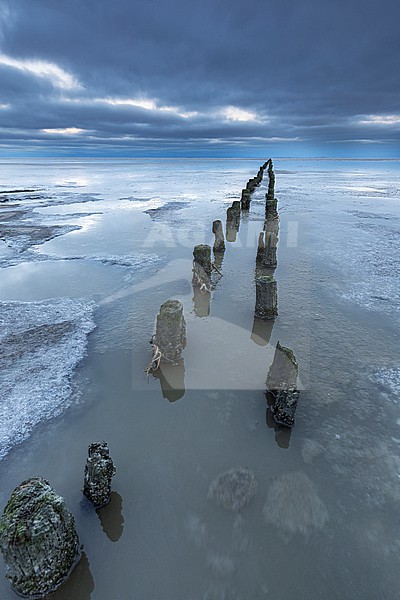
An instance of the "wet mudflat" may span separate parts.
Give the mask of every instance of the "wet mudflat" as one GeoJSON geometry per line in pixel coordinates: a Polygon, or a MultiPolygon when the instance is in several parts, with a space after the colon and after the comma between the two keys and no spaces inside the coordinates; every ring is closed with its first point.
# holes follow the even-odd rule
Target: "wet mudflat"
{"type": "MultiPolygon", "coordinates": [[[[399,330],[398,244],[400,215],[399,162],[275,161],[276,193],[280,215],[278,253],[278,316],[272,328],[254,318],[257,239],[263,223],[265,185],[255,190],[248,215],[242,216],[235,242],[228,242],[216,287],[194,307],[192,286],[192,246],[213,241],[212,222],[219,218],[225,226],[226,211],[260,163],[252,161],[125,161],[108,164],[101,161],[45,164],[1,163],[1,190],[38,189],[38,193],[16,193],[0,206],[1,223],[10,228],[1,248],[2,347],[0,501],[3,508],[15,486],[28,477],[43,476],[61,494],[74,514],[85,555],[71,577],[53,598],[168,600],[226,599],[395,598],[398,590],[400,537],[396,527],[400,499],[399,330]],[[295,426],[290,435],[266,421],[265,381],[277,340],[295,351],[302,385],[295,426]],[[150,358],[150,339],[160,305],[171,297],[184,303],[187,342],[181,371],[148,380],[143,372],[150,358]],[[116,467],[111,504],[96,513],[82,495],[84,466],[89,442],[106,439],[116,467]],[[47,234],[54,227],[66,228],[56,236],[47,234]],[[32,228],[21,238],[21,226],[32,228]]],[[[15,598],[5,579],[0,580],[1,598],[15,598]]]]}

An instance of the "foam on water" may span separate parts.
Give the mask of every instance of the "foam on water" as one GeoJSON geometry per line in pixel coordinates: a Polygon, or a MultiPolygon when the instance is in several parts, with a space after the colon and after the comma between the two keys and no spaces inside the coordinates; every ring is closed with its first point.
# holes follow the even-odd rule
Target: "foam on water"
{"type": "Polygon", "coordinates": [[[4,457],[14,445],[26,439],[37,424],[58,415],[70,405],[72,398],[71,378],[75,368],[85,355],[88,335],[95,327],[93,316],[95,304],[89,301],[62,298],[35,302],[0,302],[0,309],[0,458],[4,457]]]}

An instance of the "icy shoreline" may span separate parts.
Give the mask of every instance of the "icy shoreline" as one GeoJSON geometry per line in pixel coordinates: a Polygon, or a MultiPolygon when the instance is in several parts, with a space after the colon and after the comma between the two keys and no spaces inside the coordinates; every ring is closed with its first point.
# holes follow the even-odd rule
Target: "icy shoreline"
{"type": "Polygon", "coordinates": [[[0,459],[4,457],[15,444],[19,443],[28,437],[33,429],[40,421],[53,418],[67,408],[72,400],[71,377],[76,367],[86,354],[88,334],[95,328],[94,316],[95,302],[62,298],[35,302],[0,302],[1,319],[0,349],[0,459]]]}

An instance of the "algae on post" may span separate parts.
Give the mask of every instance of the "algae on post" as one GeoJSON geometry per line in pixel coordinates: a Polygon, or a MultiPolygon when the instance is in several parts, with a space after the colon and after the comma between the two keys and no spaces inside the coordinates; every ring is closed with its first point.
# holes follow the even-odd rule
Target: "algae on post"
{"type": "Polygon", "coordinates": [[[89,445],[88,452],[88,458],[85,466],[84,479],[84,494],[93,504],[97,508],[102,507],[109,503],[111,492],[111,482],[116,470],[113,462],[109,454],[109,449],[106,442],[95,442],[89,445]]]}
{"type": "Polygon", "coordinates": [[[170,299],[161,305],[159,313],[157,317],[156,333],[154,337],[154,341],[160,349],[164,360],[175,362],[181,359],[183,349],[186,347],[186,325],[183,313],[183,306],[180,301],[170,299]]]}
{"type": "Polygon", "coordinates": [[[0,549],[5,559],[7,575],[17,593],[27,596],[43,597],[60,586],[67,577],[79,557],[79,542],[75,527],[74,517],[67,507],[63,498],[57,495],[46,480],[36,477],[25,481],[15,489],[4,510],[0,523],[0,549]]]}

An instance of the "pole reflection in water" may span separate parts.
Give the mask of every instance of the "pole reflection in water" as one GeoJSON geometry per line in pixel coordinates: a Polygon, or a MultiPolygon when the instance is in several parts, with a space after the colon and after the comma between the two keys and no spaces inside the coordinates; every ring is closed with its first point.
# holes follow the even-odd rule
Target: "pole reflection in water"
{"type": "Polygon", "coordinates": [[[205,317],[209,316],[210,312],[211,296],[211,292],[204,290],[200,290],[196,285],[193,288],[194,297],[193,295],[194,310],[196,317],[205,317]]]}
{"type": "Polygon", "coordinates": [[[96,511],[99,517],[103,530],[111,541],[114,542],[118,541],[122,535],[124,526],[124,518],[122,512],[122,503],[123,505],[122,497],[117,492],[113,491],[110,496],[110,502],[105,506],[96,511]]]}
{"type": "Polygon", "coordinates": [[[275,321],[275,319],[266,320],[258,317],[254,316],[253,326],[251,335],[251,339],[259,346],[265,346],[269,343],[275,321]]]}
{"type": "Polygon", "coordinates": [[[235,242],[237,234],[239,230],[241,213],[240,212],[240,202],[234,202],[231,207],[227,208],[226,223],[226,240],[230,242],[235,242]]]}
{"type": "Polygon", "coordinates": [[[161,363],[159,369],[154,374],[160,381],[163,397],[167,399],[171,402],[174,402],[182,398],[185,394],[185,371],[184,360],[182,359],[175,364],[163,362],[161,363]]]}
{"type": "Polygon", "coordinates": [[[224,252],[222,252],[214,251],[214,264],[216,268],[220,271],[221,271],[224,258],[224,252]]]}
{"type": "Polygon", "coordinates": [[[201,244],[194,247],[193,254],[193,274],[192,281],[194,309],[195,315],[199,317],[207,317],[210,312],[211,290],[211,275],[212,271],[211,250],[210,246],[201,244]]]}
{"type": "Polygon", "coordinates": [[[82,552],[81,558],[75,568],[70,575],[65,583],[57,590],[53,593],[47,596],[48,600],[90,600],[92,592],[94,591],[94,580],[90,570],[90,565],[85,552],[82,552]]]}
{"type": "Polygon", "coordinates": [[[266,394],[267,398],[266,421],[267,426],[275,431],[275,440],[277,444],[280,448],[287,449],[289,448],[289,446],[292,430],[290,428],[277,424],[274,418],[271,408],[274,402],[273,397],[268,393],[266,394]]]}

